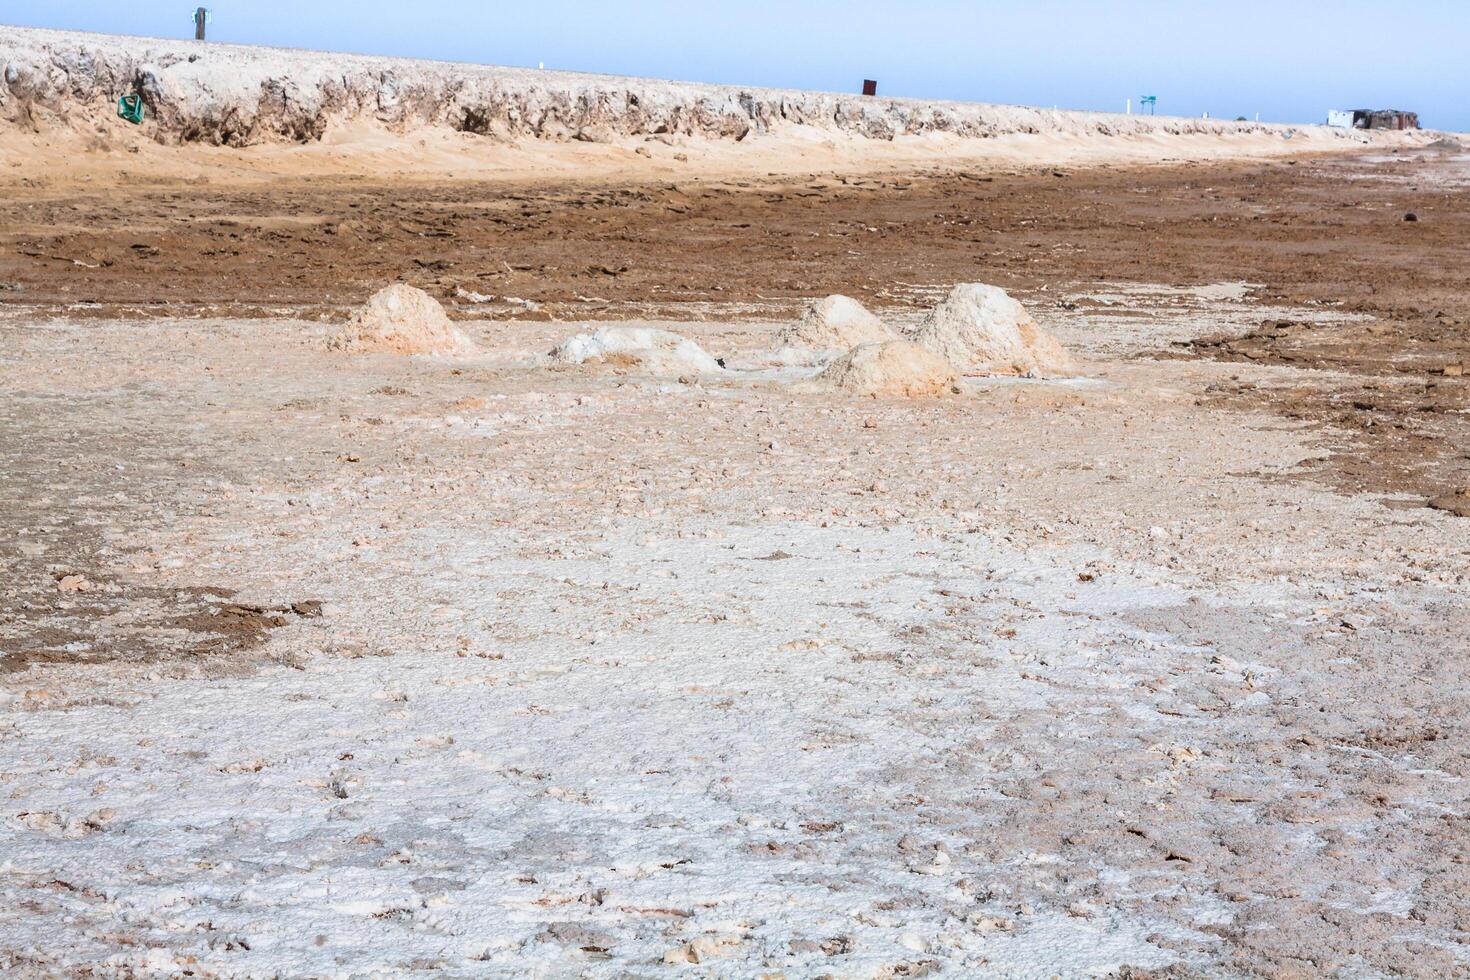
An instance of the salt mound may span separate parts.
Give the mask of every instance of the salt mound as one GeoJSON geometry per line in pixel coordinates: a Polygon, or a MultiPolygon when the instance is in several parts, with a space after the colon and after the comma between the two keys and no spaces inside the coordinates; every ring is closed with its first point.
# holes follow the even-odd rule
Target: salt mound
{"type": "Polygon", "coordinates": [[[617,326],[601,328],[593,334],[581,334],[568,339],[553,350],[550,355],[555,361],[571,364],[593,363],[637,367],[653,374],[670,375],[693,373],[714,373],[722,370],[720,363],[693,341],[672,332],[654,328],[617,326]]]}
{"type": "Polygon", "coordinates": [[[958,380],[951,365],[935,354],[913,343],[904,340],[860,345],[833,361],[813,379],[814,384],[824,388],[862,394],[909,396],[933,395],[947,392],[958,380]]]}
{"type": "Polygon", "coordinates": [[[377,292],[352,317],[344,331],[330,339],[329,347],[343,350],[405,354],[474,354],[477,346],[450,322],[442,306],[426,292],[402,283],[396,283],[377,292]]]}
{"type": "Polygon", "coordinates": [[[778,335],[778,346],[832,350],[846,350],[863,343],[879,343],[898,339],[897,335],[857,301],[844,295],[832,295],[808,305],[798,323],[784,328],[778,335]]]}
{"type": "Polygon", "coordinates": [[[975,283],[956,285],[946,299],[932,310],[910,337],[913,342],[944,358],[963,373],[1038,375],[1068,374],[1074,370],[1072,360],[1056,340],[1041,330],[1019,303],[998,287],[975,283]]]}

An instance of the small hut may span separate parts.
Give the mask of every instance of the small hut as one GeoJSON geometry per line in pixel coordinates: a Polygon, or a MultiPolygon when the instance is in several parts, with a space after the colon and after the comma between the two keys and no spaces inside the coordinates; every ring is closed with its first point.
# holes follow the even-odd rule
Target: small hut
{"type": "Polygon", "coordinates": [[[1370,130],[1407,130],[1420,128],[1417,113],[1392,109],[1380,110],[1355,109],[1351,110],[1329,110],[1327,124],[1334,127],[1370,130]]]}

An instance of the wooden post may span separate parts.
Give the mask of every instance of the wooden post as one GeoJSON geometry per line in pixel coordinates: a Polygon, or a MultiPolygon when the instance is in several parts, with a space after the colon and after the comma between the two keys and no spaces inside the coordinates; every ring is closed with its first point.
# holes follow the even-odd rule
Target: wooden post
{"type": "Polygon", "coordinates": [[[205,40],[206,30],[206,24],[208,13],[207,9],[203,7],[198,7],[194,15],[195,29],[195,39],[201,41],[205,40]]]}

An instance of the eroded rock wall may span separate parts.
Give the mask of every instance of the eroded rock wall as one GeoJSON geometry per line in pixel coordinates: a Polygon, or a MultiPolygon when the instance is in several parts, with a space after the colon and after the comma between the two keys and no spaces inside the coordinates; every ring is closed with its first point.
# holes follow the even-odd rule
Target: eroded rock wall
{"type": "MultiPolygon", "coordinates": [[[[235,146],[320,140],[332,125],[369,121],[400,133],[418,127],[444,127],[507,139],[584,140],[598,142],[662,134],[736,140],[789,127],[805,127],[880,140],[934,132],[981,138],[1017,133],[1123,135],[1290,132],[1283,127],[1193,119],[1157,118],[696,84],[644,79],[218,44],[0,27],[0,127],[40,131],[57,126],[85,127],[112,118],[118,97],[138,93],[147,107],[143,131],[161,144],[198,143],[235,146]]],[[[1343,140],[1362,139],[1344,130],[1343,140]]]]}

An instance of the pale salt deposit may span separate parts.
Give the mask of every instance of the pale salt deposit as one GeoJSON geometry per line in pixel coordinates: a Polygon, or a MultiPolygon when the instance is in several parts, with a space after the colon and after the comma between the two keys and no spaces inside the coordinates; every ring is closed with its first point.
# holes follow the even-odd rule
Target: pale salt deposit
{"type": "Polygon", "coordinates": [[[848,350],[861,344],[886,342],[899,339],[898,335],[856,300],[844,295],[831,295],[808,305],[799,321],[784,328],[777,336],[778,346],[824,350],[848,350]]]}
{"type": "Polygon", "coordinates": [[[549,354],[554,361],[569,364],[604,364],[638,368],[654,375],[668,375],[714,373],[723,370],[720,363],[693,341],[666,330],[644,327],[613,326],[600,329],[592,334],[580,334],[567,339],[549,354]]]}
{"type": "MultiPolygon", "coordinates": [[[[1463,600],[1470,525],[1439,510],[1398,508],[1282,475],[1322,449],[1322,431],[1202,402],[1222,377],[1277,384],[1289,367],[1134,357],[1200,321],[1199,310],[1158,295],[1127,322],[1058,316],[1118,338],[1098,367],[1115,386],[1107,409],[1044,385],[994,385],[954,398],[793,397],[783,385],[631,385],[602,371],[466,370],[390,356],[349,359],[300,342],[302,321],[0,319],[0,385],[6,393],[0,466],[15,491],[0,541],[0,650],[0,976],[643,976],[1042,977],[1279,975],[1331,963],[1340,976],[1464,974],[1464,770],[1455,739],[1430,737],[1463,712],[1470,613],[1463,600]],[[285,621],[239,649],[222,633],[253,607],[285,621]]],[[[545,321],[497,322],[496,351],[550,349],[545,321]]],[[[766,345],[774,328],[714,320],[701,328],[732,352],[766,345]]],[[[1243,333],[1262,313],[1244,307],[1222,314],[1243,333]]]]}
{"type": "Polygon", "coordinates": [[[910,337],[912,341],[940,356],[965,374],[1064,375],[1074,372],[1072,360],[1057,341],[1041,329],[1019,303],[998,287],[977,283],[956,285],[947,298],[931,311],[910,337]]]}
{"type": "Polygon", "coordinates": [[[505,139],[594,142],[667,135],[735,142],[773,134],[793,135],[805,142],[848,136],[870,143],[889,143],[910,137],[967,140],[978,150],[1008,136],[1165,142],[1174,154],[1192,138],[1239,146],[1245,152],[1281,153],[1307,144],[1334,147],[1424,139],[1421,135],[1372,133],[1327,127],[1060,111],[1027,107],[898,99],[730,86],[261,47],[0,27],[0,129],[34,132],[38,129],[117,127],[116,99],[138,93],[146,105],[142,132],[164,144],[195,142],[236,147],[276,142],[308,144],[364,124],[401,133],[432,127],[505,139]]]}
{"type": "Polygon", "coordinates": [[[939,394],[949,391],[957,382],[956,372],[943,358],[915,344],[904,340],[859,345],[831,363],[813,379],[813,386],[856,394],[887,395],[908,397],[939,394]]]}
{"type": "Polygon", "coordinates": [[[450,322],[442,306],[426,292],[402,283],[396,283],[377,292],[351,319],[344,330],[331,338],[328,343],[331,348],[351,351],[405,354],[443,354],[460,355],[477,353],[477,346],[450,322]]]}

